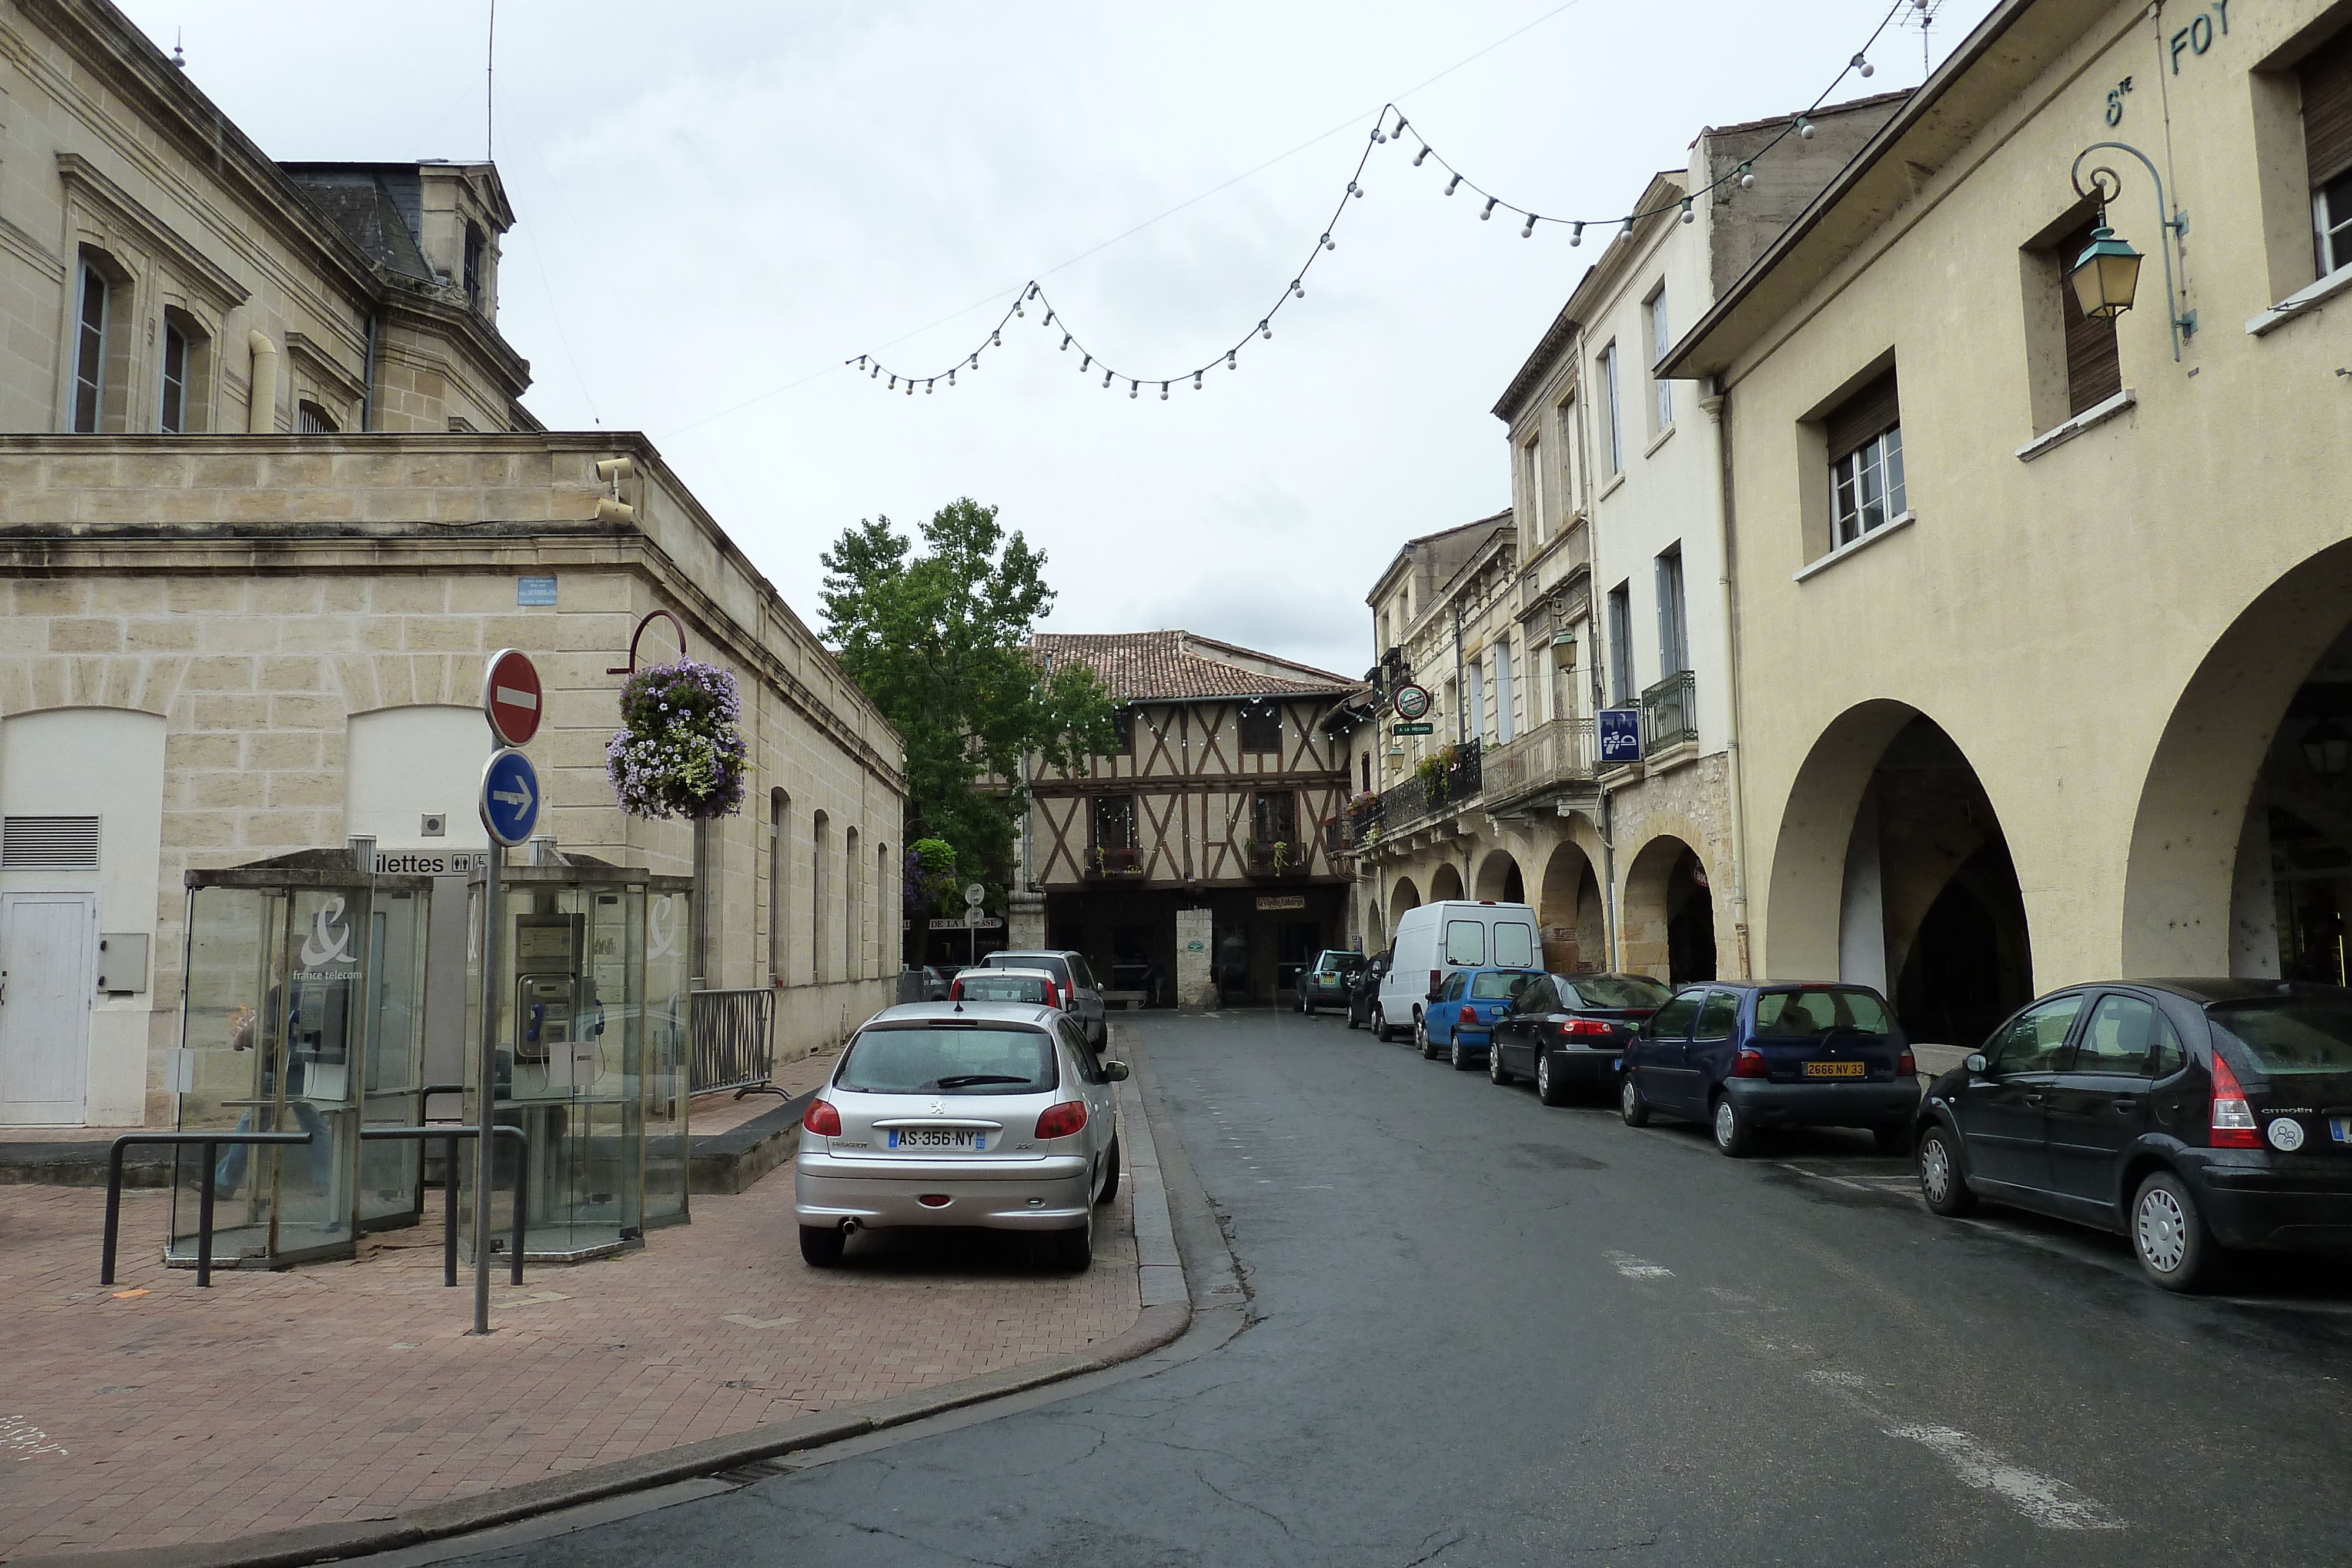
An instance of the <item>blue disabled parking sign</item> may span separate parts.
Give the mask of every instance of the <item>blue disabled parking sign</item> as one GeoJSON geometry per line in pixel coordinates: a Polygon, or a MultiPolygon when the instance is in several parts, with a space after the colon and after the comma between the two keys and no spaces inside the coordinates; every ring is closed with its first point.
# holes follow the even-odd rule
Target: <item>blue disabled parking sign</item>
{"type": "Polygon", "coordinates": [[[1630,763],[1641,760],[1640,709],[1601,709],[1595,716],[1600,762],[1604,765],[1630,763]]]}
{"type": "Polygon", "coordinates": [[[522,751],[505,747],[493,755],[483,770],[480,800],[481,818],[490,836],[498,843],[508,846],[520,845],[530,838],[539,811],[540,793],[534,768],[522,751]]]}

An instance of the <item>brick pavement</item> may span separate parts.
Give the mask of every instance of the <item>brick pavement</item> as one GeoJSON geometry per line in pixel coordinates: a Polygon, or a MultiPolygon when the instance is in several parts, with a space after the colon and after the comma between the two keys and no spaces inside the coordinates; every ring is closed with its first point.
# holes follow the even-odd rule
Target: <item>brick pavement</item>
{"type": "Polygon", "coordinates": [[[390,1234],[369,1258],[280,1272],[222,1270],[209,1292],[157,1261],[169,1194],[125,1195],[123,1269],[111,1291],[96,1285],[103,1193],[88,1189],[0,1186],[0,1298],[12,1309],[0,1381],[0,1555],[173,1544],[370,1517],[899,1394],[1100,1343],[1129,1328],[1140,1311],[1131,1214],[1125,1186],[1099,1229],[1097,1266],[1080,1277],[1042,1272],[1001,1238],[865,1237],[841,1271],[807,1270],[796,1254],[788,1167],[737,1197],[696,1196],[693,1224],[655,1232],[643,1250],[583,1265],[530,1268],[522,1287],[495,1286],[492,1336],[470,1337],[470,1290],[442,1288],[437,1227],[390,1234]]]}

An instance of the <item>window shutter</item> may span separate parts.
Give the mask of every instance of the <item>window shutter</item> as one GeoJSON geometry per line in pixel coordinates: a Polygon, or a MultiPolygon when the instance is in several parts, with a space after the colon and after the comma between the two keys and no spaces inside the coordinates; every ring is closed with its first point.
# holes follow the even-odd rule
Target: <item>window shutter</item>
{"type": "Polygon", "coordinates": [[[1830,414],[1825,422],[1829,458],[1832,463],[1861,448],[1878,434],[1900,422],[1896,373],[1892,369],[1857,392],[1830,414]]]}
{"type": "Polygon", "coordinates": [[[2301,83],[2309,181],[2313,186],[2321,185],[2352,166],[2352,30],[2346,31],[2308,57],[2297,69],[2301,83]]]}
{"type": "Polygon", "coordinates": [[[2066,236],[2057,246],[2059,305],[2063,320],[2070,415],[2078,414],[2122,391],[2116,322],[2112,319],[2084,316],[2070,275],[2073,265],[2089,245],[2097,223],[2095,218],[2066,236]]]}
{"type": "Polygon", "coordinates": [[[18,871],[97,870],[99,866],[100,817],[76,817],[9,816],[0,827],[0,870],[18,871]]]}

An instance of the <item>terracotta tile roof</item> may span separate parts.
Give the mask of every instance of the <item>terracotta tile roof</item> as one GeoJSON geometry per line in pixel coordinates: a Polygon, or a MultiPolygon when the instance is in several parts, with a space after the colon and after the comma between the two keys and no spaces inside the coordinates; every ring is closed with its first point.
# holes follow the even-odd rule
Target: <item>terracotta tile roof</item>
{"type": "Polygon", "coordinates": [[[1086,661],[1114,696],[1124,703],[1278,695],[1323,695],[1343,693],[1357,683],[1339,674],[1179,630],[1111,634],[1034,634],[1030,645],[1041,653],[1086,661]]]}

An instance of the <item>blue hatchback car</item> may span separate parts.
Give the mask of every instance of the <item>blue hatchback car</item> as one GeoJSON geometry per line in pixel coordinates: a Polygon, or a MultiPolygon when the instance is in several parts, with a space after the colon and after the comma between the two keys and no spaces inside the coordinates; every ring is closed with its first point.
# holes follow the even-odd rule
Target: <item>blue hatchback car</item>
{"type": "Polygon", "coordinates": [[[1507,1013],[1519,990],[1543,976],[1543,971],[1528,968],[1482,967],[1455,970],[1445,978],[1442,988],[1423,1009],[1414,1041],[1426,1060],[1448,1059],[1457,1071],[1469,1071],[1485,1064],[1495,1021],[1507,1013]]]}
{"type": "Polygon", "coordinates": [[[1830,983],[1738,982],[1685,986],[1654,1013],[1625,1050],[1620,1094],[1622,1117],[1630,1126],[1644,1125],[1654,1110],[1708,1124],[1720,1152],[1739,1158],[1752,1152],[1759,1127],[1829,1125],[1870,1128],[1885,1154],[1908,1153],[1921,1094],[1912,1051],[1884,998],[1868,987],[1830,983]]]}

